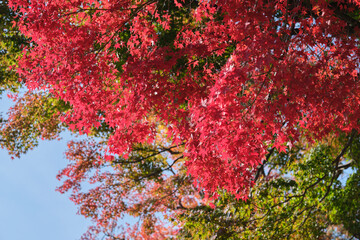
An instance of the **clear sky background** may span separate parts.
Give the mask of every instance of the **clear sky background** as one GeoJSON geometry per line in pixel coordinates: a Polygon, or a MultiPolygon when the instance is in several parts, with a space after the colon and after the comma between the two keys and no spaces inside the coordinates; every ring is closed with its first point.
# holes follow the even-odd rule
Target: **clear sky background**
{"type": "MultiPolygon", "coordinates": [[[[75,240],[80,239],[81,235],[86,231],[90,222],[80,215],[77,215],[77,207],[68,199],[68,195],[61,194],[55,191],[55,188],[61,184],[56,178],[57,173],[67,165],[67,161],[64,156],[64,152],[66,149],[66,143],[69,137],[65,136],[63,141],[42,141],[37,148],[29,152],[21,158],[12,160],[5,150],[0,148],[0,240],[75,240]]],[[[11,102],[4,96],[0,101],[0,112],[6,112],[11,102]]]]}

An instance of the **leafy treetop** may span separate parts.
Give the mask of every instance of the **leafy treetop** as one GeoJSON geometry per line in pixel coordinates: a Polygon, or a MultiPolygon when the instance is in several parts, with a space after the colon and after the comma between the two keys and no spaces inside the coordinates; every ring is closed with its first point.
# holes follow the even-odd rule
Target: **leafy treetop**
{"type": "Polygon", "coordinates": [[[107,146],[107,158],[112,159],[117,155],[130,156],[135,145],[154,143],[157,132],[157,122],[165,123],[167,139],[175,145],[185,143],[186,166],[196,185],[215,198],[219,189],[224,189],[240,198],[247,198],[249,186],[253,184],[257,166],[262,163],[269,148],[275,148],[281,152],[289,150],[303,134],[308,140],[321,139],[329,133],[339,131],[350,133],[353,129],[358,130],[360,85],[358,83],[359,49],[358,45],[360,1],[327,0],[279,1],[225,0],[221,1],[189,0],[118,0],[96,1],[61,0],[45,1],[10,0],[8,4],[19,12],[18,27],[25,36],[32,39],[32,44],[23,51],[23,56],[20,60],[18,71],[30,89],[43,89],[71,105],[71,110],[61,119],[72,128],[90,134],[91,129],[105,125],[112,129],[107,146]]]}

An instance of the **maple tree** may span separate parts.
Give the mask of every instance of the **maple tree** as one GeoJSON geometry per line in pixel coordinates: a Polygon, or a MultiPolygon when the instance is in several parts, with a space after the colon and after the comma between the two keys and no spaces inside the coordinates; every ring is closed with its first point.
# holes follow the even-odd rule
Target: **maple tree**
{"type": "Polygon", "coordinates": [[[94,220],[97,225],[88,232],[87,239],[102,231],[110,238],[123,238],[125,233],[114,233],[118,219],[126,214],[141,215],[144,236],[155,238],[175,234],[156,222],[162,219],[153,213],[172,211],[170,215],[187,209],[183,202],[192,206],[200,199],[217,198],[222,190],[239,198],[248,199],[268,153],[273,151],[290,153],[303,138],[310,142],[322,139],[330,134],[351,133],[358,130],[359,108],[358,65],[359,1],[244,1],[227,0],[221,1],[160,0],[140,1],[121,0],[113,1],[34,1],[12,0],[8,4],[19,12],[18,27],[23,34],[32,40],[32,44],[25,49],[16,69],[30,90],[41,90],[58,99],[61,106],[58,114],[51,110],[46,116],[56,116],[55,124],[39,128],[57,132],[59,119],[70,129],[103,139],[89,143],[71,143],[67,157],[74,162],[58,176],[67,178],[59,191],[73,190],[73,200],[80,205],[80,212],[94,220]],[[80,191],[80,183],[88,179],[98,186],[86,193],[80,191]],[[196,196],[191,181],[204,197],[196,196]],[[163,159],[166,152],[175,158],[163,159]]]}
{"type": "Polygon", "coordinates": [[[134,144],[154,142],[156,124],[147,118],[154,116],[168,126],[168,139],[175,144],[185,142],[188,172],[194,179],[198,186],[213,196],[218,188],[223,189],[245,199],[257,167],[264,160],[268,146],[273,146],[282,151],[296,142],[302,133],[309,139],[320,139],[332,131],[340,130],[346,132],[358,128],[359,111],[358,96],[358,23],[357,18],[358,2],[327,1],[220,1],[142,1],[24,1],[16,0],[8,3],[20,12],[19,29],[25,36],[30,37],[35,44],[25,50],[17,71],[25,77],[27,86],[31,89],[45,89],[70,104],[72,108],[62,119],[71,127],[85,133],[104,123],[114,129],[108,141],[108,154],[129,155],[134,144]]]}
{"type": "Polygon", "coordinates": [[[6,1],[0,1],[0,28],[1,32],[0,39],[0,97],[6,92],[14,100],[15,105],[10,108],[7,117],[0,116],[0,146],[7,149],[10,155],[14,157],[19,157],[30,149],[34,148],[38,143],[38,138],[47,139],[55,139],[59,137],[59,133],[66,127],[60,121],[58,112],[64,112],[69,106],[62,101],[54,98],[49,93],[43,92],[26,92],[22,83],[18,81],[18,75],[14,69],[12,69],[13,65],[17,63],[17,58],[22,54],[21,52],[24,47],[29,45],[29,40],[20,33],[13,22],[16,14],[9,8],[6,1]],[[25,92],[23,95],[19,92],[25,92]]]}

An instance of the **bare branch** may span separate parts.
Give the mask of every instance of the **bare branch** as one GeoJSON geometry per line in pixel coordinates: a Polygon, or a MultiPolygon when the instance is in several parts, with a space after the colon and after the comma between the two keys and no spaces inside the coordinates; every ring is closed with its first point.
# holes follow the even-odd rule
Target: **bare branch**
{"type": "Polygon", "coordinates": [[[260,175],[266,176],[265,175],[264,166],[267,161],[268,163],[268,161],[273,153],[275,149],[274,147],[273,147],[266,156],[266,158],[262,164],[261,164],[256,173],[254,181],[255,182],[259,179],[260,175]]]}

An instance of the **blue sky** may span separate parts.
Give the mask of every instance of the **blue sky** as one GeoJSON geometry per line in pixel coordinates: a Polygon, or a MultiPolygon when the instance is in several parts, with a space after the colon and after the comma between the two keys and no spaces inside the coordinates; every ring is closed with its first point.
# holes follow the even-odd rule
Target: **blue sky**
{"type": "MultiPolygon", "coordinates": [[[[25,155],[20,159],[11,160],[6,150],[0,149],[0,240],[75,240],[80,239],[81,235],[85,232],[89,223],[83,216],[77,215],[77,208],[68,198],[68,196],[56,192],[55,189],[60,183],[56,178],[57,173],[66,166],[67,162],[63,154],[66,148],[67,136],[61,141],[42,141],[38,147],[25,155]]],[[[1,100],[0,112],[4,113],[9,105],[9,101],[4,98],[1,100]]]]}

